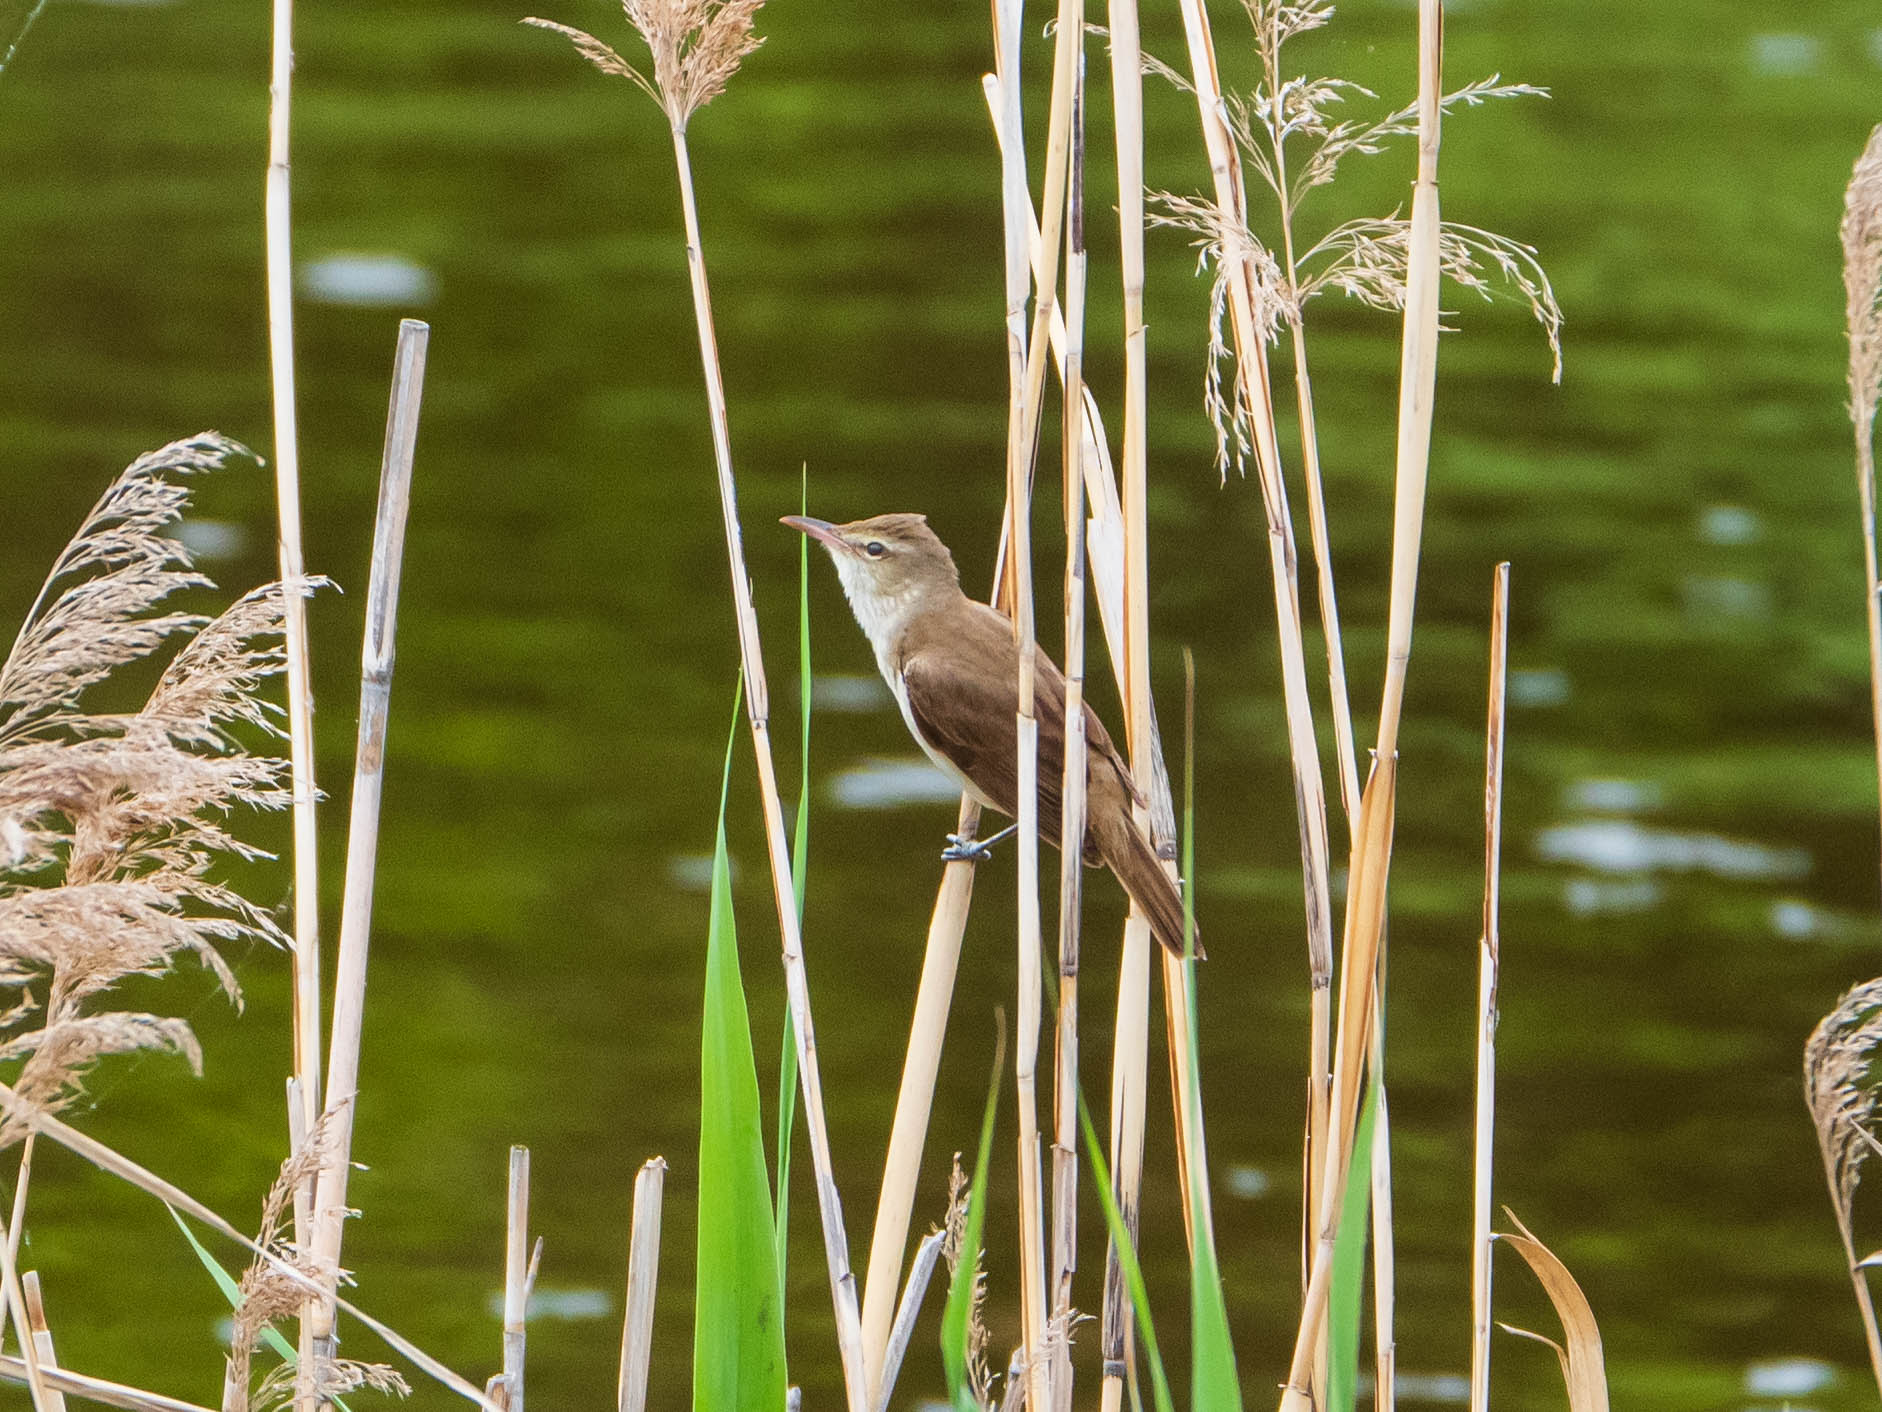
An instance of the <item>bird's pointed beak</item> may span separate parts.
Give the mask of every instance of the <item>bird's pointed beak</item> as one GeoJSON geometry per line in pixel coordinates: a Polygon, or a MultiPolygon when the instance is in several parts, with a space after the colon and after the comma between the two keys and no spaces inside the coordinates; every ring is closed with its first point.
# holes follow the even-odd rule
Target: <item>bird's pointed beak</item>
{"type": "Polygon", "coordinates": [[[782,517],[780,523],[796,529],[834,550],[847,550],[848,546],[837,532],[836,527],[828,522],[814,518],[794,515],[782,517]]]}

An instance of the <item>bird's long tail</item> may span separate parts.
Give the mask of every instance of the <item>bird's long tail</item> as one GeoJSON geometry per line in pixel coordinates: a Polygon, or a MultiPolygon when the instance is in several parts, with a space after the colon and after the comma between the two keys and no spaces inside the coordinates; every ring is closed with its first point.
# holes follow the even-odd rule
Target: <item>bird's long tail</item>
{"type": "MultiPolygon", "coordinates": [[[[1111,815],[1109,826],[1092,825],[1098,853],[1148,919],[1158,941],[1179,957],[1185,953],[1183,905],[1177,889],[1153,850],[1127,814],[1121,811],[1111,815]]],[[[1194,952],[1199,959],[1204,955],[1198,934],[1194,952]]]]}

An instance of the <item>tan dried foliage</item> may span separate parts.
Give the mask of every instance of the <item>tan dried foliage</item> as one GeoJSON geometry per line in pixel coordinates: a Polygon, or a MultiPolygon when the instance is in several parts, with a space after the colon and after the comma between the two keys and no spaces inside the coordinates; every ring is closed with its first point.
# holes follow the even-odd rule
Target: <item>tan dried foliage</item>
{"type": "Polygon", "coordinates": [[[1872,131],[1846,191],[1845,210],[1840,229],[1843,248],[1849,352],[1850,409],[1860,443],[1867,448],[1873,437],[1878,398],[1882,390],[1882,125],[1872,131]]]}
{"type": "MultiPolygon", "coordinates": [[[[220,947],[250,937],[286,944],[274,921],[210,874],[218,858],[259,856],[227,830],[225,819],[236,807],[275,808],[287,803],[284,760],[248,751],[241,737],[278,735],[273,709],[258,694],[264,680],[282,670],[282,595],[277,585],[253,591],[213,620],[161,606],[181,590],[210,586],[180,542],[166,534],[190,503],[179,477],[213,468],[244,448],[212,432],[140,456],[107,490],[57,561],[0,669],[0,986],[19,995],[0,1021],[0,1062],[23,1061],[13,1087],[32,1103],[53,1112],[71,1101],[88,1066],[103,1055],[153,1049],[178,1053],[199,1069],[201,1052],[183,1020],[100,1008],[97,999],[129,975],[163,975],[181,954],[194,956],[238,1005],[240,992],[220,947]],[[86,710],[87,691],[179,636],[186,637],[142,707],[128,714],[86,710]]],[[[0,1119],[0,1148],[25,1135],[22,1123],[0,1119]]]]}
{"type": "Polygon", "coordinates": [[[563,34],[601,73],[630,79],[661,106],[675,130],[684,130],[693,114],[720,94],[745,57],[763,42],[754,29],[755,16],[764,0],[623,0],[623,12],[649,48],[654,65],[651,79],[603,41],[580,29],[532,16],[523,22],[563,34]]]}
{"type": "Polygon", "coordinates": [[[1864,1162],[1879,1149],[1873,1129],[1881,1094],[1872,1076],[1872,1057],[1882,1038],[1882,977],[1851,988],[1810,1034],[1804,1053],[1804,1095],[1817,1132],[1824,1169],[1843,1242],[1852,1268],[1857,1260],[1853,1229],[1854,1201],[1864,1162]]]}
{"type": "Polygon", "coordinates": [[[985,1358],[989,1334],[984,1321],[985,1272],[981,1265],[981,1251],[975,1251],[963,1257],[969,1199],[969,1184],[961,1165],[961,1153],[953,1155],[942,1255],[952,1275],[962,1258],[972,1258],[974,1274],[973,1300],[969,1310],[966,1370],[970,1390],[978,1407],[990,1410],[994,1404],[994,1378],[985,1358]]]}

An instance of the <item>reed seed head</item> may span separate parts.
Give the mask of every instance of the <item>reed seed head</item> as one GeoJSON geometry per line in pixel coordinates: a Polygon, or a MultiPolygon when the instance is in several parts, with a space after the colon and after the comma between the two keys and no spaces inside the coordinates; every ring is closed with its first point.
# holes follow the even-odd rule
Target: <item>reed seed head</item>
{"type": "Polygon", "coordinates": [[[1850,1260],[1854,1263],[1853,1205],[1864,1162],[1879,1148],[1873,1129],[1881,1094],[1872,1075],[1872,1056],[1882,1038],[1882,981],[1882,977],[1851,988],[1812,1032],[1804,1049],[1804,1096],[1817,1131],[1822,1159],[1838,1222],[1850,1260]]]}
{"type": "Polygon", "coordinates": [[[1882,389],[1882,125],[1872,132],[1846,190],[1845,212],[1840,229],[1843,248],[1849,352],[1850,411],[1865,446],[1873,435],[1879,393],[1882,389]]]}
{"type": "Polygon", "coordinates": [[[651,79],[620,56],[613,48],[585,31],[533,16],[523,22],[561,33],[604,74],[629,78],[662,107],[675,131],[684,131],[692,115],[722,92],[744,58],[763,43],[754,28],[755,16],[764,0],[623,0],[624,13],[648,47],[654,64],[651,79]]]}

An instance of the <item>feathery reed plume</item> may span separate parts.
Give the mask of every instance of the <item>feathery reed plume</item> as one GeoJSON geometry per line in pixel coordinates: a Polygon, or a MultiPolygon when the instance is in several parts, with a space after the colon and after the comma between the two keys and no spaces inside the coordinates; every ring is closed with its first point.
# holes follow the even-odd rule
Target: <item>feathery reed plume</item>
{"type": "Polygon", "coordinates": [[[1857,1301],[1862,1317],[1873,1372],[1882,1390],[1882,1337],[1863,1265],[1854,1241],[1853,1205],[1864,1162],[1880,1147],[1873,1129],[1882,1095],[1872,1072],[1874,1050],[1882,1041],[1882,978],[1852,987],[1813,1031],[1806,1044],[1804,1056],[1804,1097],[1816,1128],[1826,1178],[1857,1301]]]}
{"type": "Polygon", "coordinates": [[[964,1260],[969,1261],[973,1280],[967,1327],[966,1369],[969,1388],[976,1405],[982,1409],[990,1409],[994,1404],[994,1377],[986,1361],[988,1334],[984,1321],[985,1277],[981,1249],[966,1250],[969,1201],[969,1179],[961,1167],[960,1153],[956,1152],[953,1159],[949,1185],[948,1205],[941,1252],[952,1277],[964,1260]]]}
{"type": "MultiPolygon", "coordinates": [[[[1233,352],[1225,330],[1230,284],[1223,257],[1233,250],[1247,267],[1257,328],[1273,343],[1284,325],[1295,333],[1297,387],[1308,387],[1300,335],[1305,305],[1320,293],[1336,291],[1387,312],[1402,312],[1407,284],[1410,219],[1396,212],[1383,219],[1354,219],[1334,227],[1298,253],[1293,222],[1309,192],[1332,183],[1346,157],[1379,155],[1394,140],[1417,134],[1416,103],[1371,120],[1339,117],[1339,104],[1377,95],[1345,79],[1283,75],[1281,50],[1289,39],[1330,22],[1333,7],[1317,0],[1296,4],[1244,0],[1264,74],[1251,95],[1223,94],[1221,110],[1241,156],[1273,194],[1279,211],[1282,249],[1275,253],[1255,234],[1246,215],[1215,199],[1154,192],[1150,224],[1193,232],[1202,266],[1213,270],[1210,355],[1204,400],[1217,433],[1219,469],[1243,472],[1252,447],[1250,406],[1236,378],[1225,392],[1222,378],[1233,352]],[[1290,146],[1305,149],[1290,163],[1290,146]]],[[[1556,382],[1561,377],[1561,309],[1533,248],[1474,226],[1446,221],[1440,228],[1440,265],[1446,277],[1488,300],[1506,291],[1528,306],[1548,339],[1556,382]]],[[[1517,96],[1546,96],[1546,89],[1502,82],[1493,74],[1439,98],[1441,112],[1517,96]]],[[[1152,58],[1145,67],[1185,91],[1195,91],[1190,79],[1152,58]]],[[[1310,497],[1320,506],[1317,438],[1311,458],[1310,497]]],[[[1315,525],[1315,555],[1325,562],[1322,509],[1315,525]]],[[[1301,406],[1306,436],[1313,433],[1310,393],[1301,406]]],[[[1323,612],[1330,587],[1322,581],[1323,612]]]]}
{"type": "Polygon", "coordinates": [[[1875,482],[1874,437],[1878,398],[1882,393],[1882,125],[1873,130],[1848,184],[1840,233],[1844,254],[1848,356],[1849,413],[1854,431],[1858,488],[1865,558],[1866,613],[1870,651],[1872,723],[1877,754],[1878,782],[1882,786],[1882,596],[1882,578],[1878,578],[1875,482]]]}
{"type": "Polygon", "coordinates": [[[530,16],[524,23],[563,33],[602,73],[628,78],[662,108],[675,130],[684,129],[693,113],[721,94],[743,60],[764,42],[754,31],[754,20],[763,0],[623,0],[623,11],[648,46],[654,64],[651,79],[620,56],[611,46],[580,29],[530,16]]]}
{"type": "Polygon", "coordinates": [[[758,45],[751,26],[760,0],[623,0],[625,14],[646,40],[655,60],[652,82],[594,37],[542,20],[529,21],[564,34],[605,73],[629,77],[658,101],[669,120],[680,189],[685,247],[704,380],[741,662],[746,688],[746,716],[754,748],[783,963],[844,1376],[846,1400],[851,1412],[867,1412],[872,1400],[859,1303],[830,1148],[787,831],[769,733],[769,694],[750,576],[745,563],[727,411],[686,132],[692,114],[722,91],[741,60],[758,45]]]}
{"type": "MultiPolygon", "coordinates": [[[[193,955],[238,1005],[240,992],[219,947],[241,939],[286,940],[270,918],[209,874],[218,856],[259,857],[220,822],[236,807],[277,808],[286,803],[284,760],[247,753],[240,732],[279,736],[272,709],[256,694],[264,680],[282,670],[282,592],[275,585],[252,591],[215,620],[159,607],[171,594],[208,585],[180,543],[164,534],[188,505],[188,491],[172,477],[209,469],[244,449],[216,434],[203,434],[141,457],[111,485],[59,558],[0,670],[0,987],[18,994],[0,1021],[0,1061],[24,1060],[13,1087],[30,1102],[55,1112],[76,1097],[84,1070],[103,1055],[155,1048],[180,1054],[199,1070],[201,1053],[185,1020],[96,1008],[91,1002],[130,975],[162,975],[181,953],[193,955]],[[142,708],[129,715],[84,710],[83,695],[118,669],[154,653],[178,633],[191,638],[169,663],[142,708]]],[[[10,1116],[0,1120],[0,1148],[21,1140],[27,1128],[10,1116]]]]}
{"type": "MultiPolygon", "coordinates": [[[[275,1323],[299,1316],[305,1300],[306,1281],[320,1281],[322,1272],[312,1251],[289,1239],[295,1194],[317,1176],[331,1140],[329,1124],[323,1115],[309,1137],[283,1163],[263,1205],[262,1219],[255,1242],[259,1249],[241,1278],[226,1362],[222,1412],[247,1412],[285,1406],[294,1399],[297,1368],[289,1359],[270,1371],[250,1396],[253,1354],[267,1336],[278,1350],[288,1346],[270,1336],[275,1323]]],[[[399,1372],[385,1365],[340,1360],[322,1372],[313,1395],[330,1397],[363,1388],[406,1396],[410,1389],[399,1372]]]]}

